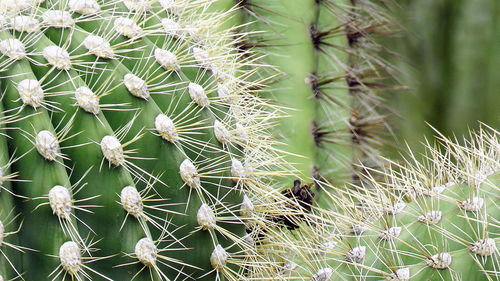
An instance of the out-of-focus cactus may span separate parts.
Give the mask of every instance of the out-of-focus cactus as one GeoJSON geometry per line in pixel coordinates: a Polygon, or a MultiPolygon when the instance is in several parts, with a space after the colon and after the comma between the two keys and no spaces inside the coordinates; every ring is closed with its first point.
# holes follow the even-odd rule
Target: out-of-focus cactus
{"type": "Polygon", "coordinates": [[[2,116],[0,143],[1,167],[0,216],[1,278],[35,280],[237,280],[256,277],[271,280],[277,271],[267,269],[273,265],[246,240],[245,225],[249,223],[264,225],[270,222],[268,212],[280,214],[271,203],[281,196],[272,186],[276,176],[287,170],[277,165],[279,157],[267,132],[273,126],[275,109],[251,91],[261,82],[252,74],[261,67],[253,61],[252,55],[242,56],[233,51],[235,31],[223,27],[229,12],[213,12],[211,0],[111,1],[77,0],[16,1],[0,0],[0,73],[2,116]]]}
{"type": "Polygon", "coordinates": [[[483,0],[475,1],[425,0],[423,1],[400,1],[400,21],[405,30],[400,37],[388,43],[395,47],[400,55],[397,63],[406,75],[403,83],[411,88],[411,94],[398,96],[387,102],[403,117],[393,124],[399,138],[414,147],[423,140],[424,136],[430,136],[433,132],[425,125],[424,120],[447,136],[467,134],[468,130],[477,128],[478,120],[496,128],[500,128],[500,116],[498,108],[500,97],[498,89],[500,86],[498,65],[500,61],[499,39],[500,33],[500,4],[493,0],[483,0]]]}
{"type": "Polygon", "coordinates": [[[282,262],[291,276],[315,281],[338,280],[497,280],[500,276],[499,227],[500,209],[498,204],[500,197],[500,145],[498,132],[485,128],[460,144],[440,136],[441,148],[431,145],[427,146],[426,162],[421,163],[411,153],[406,164],[397,164],[383,172],[372,170],[370,174],[382,173],[387,181],[383,182],[376,181],[368,175],[367,179],[373,188],[369,191],[359,192],[351,190],[344,192],[333,188],[326,194],[332,203],[330,209],[317,209],[305,221],[300,232],[293,235],[281,233],[284,245],[295,239],[294,247],[286,247],[290,257],[282,262]]]}
{"type": "Polygon", "coordinates": [[[276,134],[278,139],[284,142],[283,150],[291,154],[287,159],[296,165],[301,177],[306,178],[314,177],[318,182],[324,179],[341,184],[347,180],[358,182],[359,166],[360,162],[367,166],[376,166],[380,164],[380,154],[378,150],[389,132],[385,117],[387,112],[381,91],[386,87],[381,80],[394,70],[379,54],[381,50],[376,38],[391,31],[391,19],[384,4],[376,1],[314,0],[301,1],[289,0],[285,1],[237,0],[241,8],[247,44],[238,46],[241,52],[252,47],[261,51],[266,56],[263,60],[276,67],[282,74],[276,83],[270,87],[272,96],[284,109],[285,114],[290,117],[282,120],[276,134]]]}

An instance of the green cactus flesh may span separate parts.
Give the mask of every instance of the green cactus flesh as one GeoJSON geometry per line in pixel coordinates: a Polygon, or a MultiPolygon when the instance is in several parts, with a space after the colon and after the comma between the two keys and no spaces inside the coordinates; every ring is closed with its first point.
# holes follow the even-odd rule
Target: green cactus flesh
{"type": "Polygon", "coordinates": [[[248,80],[252,69],[259,66],[231,51],[234,33],[223,25],[229,13],[213,12],[212,1],[103,1],[84,0],[48,1],[1,1],[0,70],[2,117],[0,142],[1,170],[1,276],[5,281],[16,277],[31,280],[182,280],[197,278],[205,280],[240,280],[248,272],[267,277],[266,262],[256,263],[261,258],[257,252],[250,250],[245,238],[245,221],[266,221],[265,215],[253,215],[250,199],[259,198],[263,205],[274,200],[272,184],[277,169],[271,159],[278,157],[266,132],[273,120],[272,107],[252,93],[251,88],[260,81],[248,80]]]}

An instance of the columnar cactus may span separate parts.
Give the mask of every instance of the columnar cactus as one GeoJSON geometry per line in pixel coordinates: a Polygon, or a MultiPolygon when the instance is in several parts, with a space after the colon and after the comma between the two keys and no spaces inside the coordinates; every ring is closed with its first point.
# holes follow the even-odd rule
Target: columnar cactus
{"type": "Polygon", "coordinates": [[[1,167],[0,246],[2,251],[0,273],[2,279],[51,280],[240,280],[252,275],[272,279],[277,272],[265,269],[272,263],[251,248],[245,232],[247,223],[266,224],[268,211],[280,213],[270,205],[280,194],[271,187],[275,176],[284,170],[267,132],[275,118],[274,109],[251,91],[260,82],[251,75],[259,67],[251,56],[243,57],[232,51],[235,32],[222,28],[228,13],[210,11],[211,0],[111,1],[81,0],[16,1],[0,1],[0,73],[2,116],[0,143],[1,167]]]}
{"type": "Polygon", "coordinates": [[[423,165],[411,153],[406,164],[399,164],[383,172],[387,182],[382,183],[369,178],[372,189],[363,193],[350,190],[344,191],[332,189],[327,195],[332,203],[329,211],[317,209],[302,226],[300,233],[283,238],[283,245],[289,244],[286,240],[297,239],[293,250],[288,246],[289,257],[284,263],[293,269],[288,274],[308,280],[443,280],[497,280],[500,276],[500,241],[498,219],[500,215],[499,201],[500,197],[500,150],[499,133],[493,130],[486,129],[480,131],[462,145],[441,137],[444,150],[429,145],[423,165]]]}
{"type": "Polygon", "coordinates": [[[378,1],[314,0],[301,1],[289,0],[283,1],[237,0],[243,13],[243,21],[248,24],[241,28],[248,33],[246,45],[239,45],[240,49],[254,46],[267,55],[265,61],[276,66],[283,74],[283,78],[272,87],[272,95],[291,117],[282,120],[277,136],[286,144],[283,149],[290,153],[289,161],[295,163],[303,178],[313,177],[319,182],[324,179],[337,183],[342,183],[346,180],[358,181],[360,172],[358,164],[362,163],[366,166],[376,166],[380,164],[380,156],[379,149],[388,133],[383,97],[380,90],[388,86],[380,81],[393,71],[391,67],[380,55],[381,49],[376,40],[377,35],[390,33],[391,18],[386,12],[386,7],[378,1]]]}

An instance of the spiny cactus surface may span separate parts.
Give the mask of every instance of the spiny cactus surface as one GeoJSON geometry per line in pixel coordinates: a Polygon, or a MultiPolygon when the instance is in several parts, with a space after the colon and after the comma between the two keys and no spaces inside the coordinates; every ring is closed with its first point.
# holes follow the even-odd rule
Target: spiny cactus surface
{"type": "Polygon", "coordinates": [[[281,196],[271,187],[274,177],[287,170],[277,164],[280,159],[267,132],[275,116],[274,109],[251,92],[260,81],[252,79],[252,73],[260,67],[251,56],[243,57],[233,51],[235,33],[223,27],[229,13],[213,12],[211,0],[111,1],[79,0],[13,1],[1,0],[0,5],[0,53],[1,115],[0,158],[1,162],[0,221],[0,279],[54,280],[239,280],[253,276],[272,279],[277,271],[268,269],[273,263],[252,248],[245,231],[247,223],[265,224],[275,198],[281,196]]]}
{"type": "Polygon", "coordinates": [[[498,220],[500,216],[500,153],[499,132],[485,128],[460,144],[441,137],[442,149],[429,145],[423,162],[417,161],[417,157],[411,154],[406,164],[397,164],[383,172],[370,171],[375,174],[382,173],[386,182],[375,181],[371,176],[363,192],[356,192],[351,189],[332,189],[327,196],[331,204],[330,209],[316,209],[302,221],[300,231],[288,234],[281,244],[289,255],[283,263],[288,275],[314,281],[342,280],[498,280],[500,276],[500,236],[498,220]]]}
{"type": "Polygon", "coordinates": [[[326,0],[288,1],[276,0],[270,1],[248,0],[238,1],[245,25],[241,28],[247,35],[245,39],[246,44],[238,46],[241,52],[252,47],[267,55],[263,60],[275,66],[281,73],[269,89],[273,97],[290,117],[282,120],[276,134],[285,144],[283,149],[291,155],[287,159],[294,164],[304,179],[314,177],[317,182],[327,179],[331,182],[342,183],[346,180],[358,181],[359,163],[373,167],[380,164],[380,148],[389,134],[386,117],[386,111],[382,90],[389,86],[380,81],[394,71],[391,65],[380,56],[381,49],[377,37],[391,32],[392,19],[386,8],[392,6],[392,2],[367,1],[326,0]]]}

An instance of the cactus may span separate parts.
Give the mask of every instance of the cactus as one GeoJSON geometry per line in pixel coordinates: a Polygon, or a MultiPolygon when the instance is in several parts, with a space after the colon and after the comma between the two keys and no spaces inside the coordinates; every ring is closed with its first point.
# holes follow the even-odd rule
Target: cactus
{"type": "Polygon", "coordinates": [[[230,13],[211,8],[212,0],[132,1],[57,0],[35,1],[0,1],[0,73],[2,117],[0,143],[1,166],[0,247],[0,279],[51,280],[241,280],[248,276],[271,280],[277,271],[267,269],[273,263],[249,245],[244,226],[250,222],[259,225],[272,223],[267,214],[284,212],[269,204],[282,196],[274,188],[276,177],[288,171],[268,133],[276,117],[276,109],[252,91],[260,82],[252,74],[260,68],[252,55],[242,56],[232,51],[236,32],[224,26],[230,13]]]}
{"type": "Polygon", "coordinates": [[[245,14],[238,14],[228,1],[199,0],[121,1],[69,0],[44,0],[0,1],[0,131],[0,280],[307,280],[324,281],[333,279],[415,280],[498,280],[498,203],[500,147],[496,130],[482,130],[463,146],[441,137],[444,153],[430,145],[423,165],[411,154],[406,166],[395,162],[382,173],[372,167],[382,163],[377,150],[379,125],[385,125],[377,90],[386,86],[376,80],[390,67],[373,52],[373,37],[387,28],[387,15],[367,1],[351,1],[347,6],[335,1],[273,1],[269,4],[254,0],[236,2],[245,14]],[[255,45],[255,33],[245,24],[251,14],[280,36],[280,40],[255,45]],[[290,77],[277,83],[278,105],[269,103],[260,89],[276,79],[276,70],[268,64],[276,64],[290,77]],[[299,171],[302,177],[312,176],[321,186],[321,198],[315,198],[315,190],[298,180],[286,187],[280,183],[299,171]],[[280,126],[287,148],[280,148],[270,134],[282,112],[293,113],[280,126]],[[271,55],[267,59],[247,49],[252,46],[270,50],[280,48],[286,59],[271,55]],[[355,188],[333,187],[350,176],[355,188]],[[299,163],[292,169],[287,160],[299,163]]]}
{"type": "Polygon", "coordinates": [[[410,153],[405,164],[394,163],[384,171],[371,171],[367,175],[370,188],[359,190],[331,188],[325,195],[330,199],[331,209],[317,209],[302,224],[301,231],[294,234],[284,232],[277,235],[282,237],[282,246],[291,245],[286,247],[288,254],[285,264],[289,275],[299,279],[321,281],[342,279],[347,280],[497,280],[500,276],[500,262],[498,220],[500,213],[498,202],[500,195],[500,133],[490,128],[483,128],[461,144],[440,135],[441,148],[428,143],[423,162],[417,161],[417,157],[410,153]],[[376,173],[382,173],[386,180],[382,182],[373,179],[376,173]]]}
{"type": "Polygon", "coordinates": [[[498,63],[500,59],[498,48],[499,22],[500,5],[495,1],[483,0],[472,3],[468,1],[441,1],[398,1],[401,6],[401,17],[402,24],[408,32],[401,33],[401,38],[391,43],[399,48],[398,52],[403,59],[399,59],[399,65],[406,74],[405,84],[413,89],[411,95],[400,95],[388,101],[390,106],[399,112],[404,118],[394,123],[394,130],[413,147],[417,148],[424,136],[429,136],[433,133],[422,121],[423,119],[445,135],[465,135],[469,129],[476,129],[478,120],[496,128],[500,127],[497,107],[500,102],[498,93],[499,81],[492,77],[498,77],[498,63]]]}
{"type": "Polygon", "coordinates": [[[248,0],[238,2],[241,8],[244,25],[241,29],[248,33],[246,49],[251,45],[268,56],[262,60],[277,67],[283,74],[283,78],[271,87],[271,94],[289,117],[282,120],[276,136],[284,142],[283,150],[289,153],[288,161],[295,164],[301,178],[305,179],[313,177],[318,183],[325,179],[331,182],[340,184],[348,180],[358,182],[360,170],[358,164],[362,163],[366,166],[379,166],[381,161],[379,149],[388,134],[382,90],[387,86],[380,81],[393,71],[392,66],[380,56],[381,49],[376,38],[391,31],[390,27],[392,20],[384,4],[377,1],[314,0],[302,1],[272,1],[248,0]]]}

